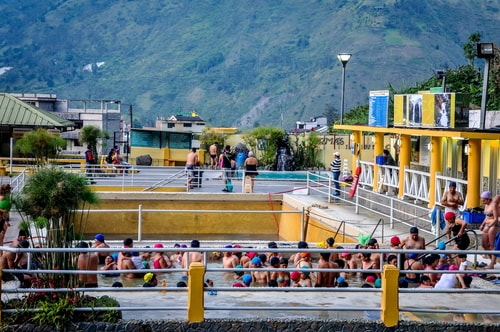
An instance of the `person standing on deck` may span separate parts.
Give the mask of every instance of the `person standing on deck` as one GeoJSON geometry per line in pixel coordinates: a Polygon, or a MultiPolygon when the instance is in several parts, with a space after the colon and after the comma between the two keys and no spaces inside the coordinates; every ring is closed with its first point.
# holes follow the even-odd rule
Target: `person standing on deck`
{"type": "Polygon", "coordinates": [[[449,182],[449,190],[444,193],[440,203],[445,207],[445,212],[454,212],[457,217],[461,217],[461,213],[458,208],[463,205],[464,201],[462,194],[456,190],[456,186],[457,186],[456,182],[449,182]]]}
{"type": "Polygon", "coordinates": [[[339,196],[340,194],[340,182],[339,182],[341,170],[341,165],[342,163],[340,157],[340,151],[339,153],[338,151],[334,153],[334,159],[330,164],[334,182],[335,188],[334,196],[339,196]]]}

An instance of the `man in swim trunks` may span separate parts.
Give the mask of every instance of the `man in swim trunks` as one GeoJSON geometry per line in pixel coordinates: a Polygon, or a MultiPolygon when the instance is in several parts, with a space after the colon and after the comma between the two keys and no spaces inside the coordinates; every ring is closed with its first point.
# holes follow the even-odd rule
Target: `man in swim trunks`
{"type": "Polygon", "coordinates": [[[420,249],[424,250],[425,248],[425,240],[423,237],[419,236],[419,232],[417,226],[416,228],[415,226],[410,228],[410,235],[401,241],[401,245],[400,246],[401,248],[410,249],[420,249]]]}
{"type": "Polygon", "coordinates": [[[210,162],[210,168],[213,169],[217,169],[218,155],[218,142],[214,142],[209,148],[210,162]]]}
{"type": "Polygon", "coordinates": [[[444,193],[441,200],[441,204],[445,207],[445,213],[449,211],[454,212],[456,216],[460,216],[459,206],[461,206],[464,204],[464,200],[462,195],[460,192],[456,191],[456,186],[457,186],[456,182],[450,182],[449,185],[449,190],[444,193]]]}
{"type": "Polygon", "coordinates": [[[191,184],[195,175],[194,172],[194,167],[199,165],[197,150],[196,148],[192,148],[190,153],[188,153],[186,163],[186,169],[188,177],[188,185],[190,186],[190,190],[192,188],[191,184]]]}

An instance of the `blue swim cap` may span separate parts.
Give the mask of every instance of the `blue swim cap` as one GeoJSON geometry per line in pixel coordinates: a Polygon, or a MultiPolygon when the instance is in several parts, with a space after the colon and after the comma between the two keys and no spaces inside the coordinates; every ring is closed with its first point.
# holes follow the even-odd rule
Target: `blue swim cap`
{"type": "Polygon", "coordinates": [[[445,250],[446,248],[446,243],[444,241],[440,241],[438,244],[438,249],[441,250],[445,250]]]}
{"type": "Polygon", "coordinates": [[[247,285],[247,286],[251,284],[252,280],[253,279],[251,275],[247,274],[245,274],[242,279],[243,283],[247,285]]]}
{"type": "Polygon", "coordinates": [[[252,262],[253,266],[254,265],[262,264],[262,262],[260,258],[256,257],[254,257],[251,262],[252,262]]]}
{"type": "Polygon", "coordinates": [[[337,278],[337,282],[340,283],[345,281],[345,278],[341,276],[340,276],[338,277],[337,278]]]}

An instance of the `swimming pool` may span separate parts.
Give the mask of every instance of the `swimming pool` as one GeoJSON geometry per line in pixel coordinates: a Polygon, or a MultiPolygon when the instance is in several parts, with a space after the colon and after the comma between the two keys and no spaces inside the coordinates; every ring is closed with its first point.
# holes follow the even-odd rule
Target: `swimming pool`
{"type": "MultiPolygon", "coordinates": [[[[277,181],[281,180],[285,181],[303,181],[307,180],[307,176],[308,172],[304,171],[266,171],[258,170],[259,174],[256,177],[256,179],[277,180],[277,181]]],[[[318,180],[329,176],[329,171],[323,171],[318,174],[310,173],[309,175],[309,179],[314,180],[318,180]]],[[[240,170],[235,172],[235,178],[243,178],[243,171],[240,170]]]]}

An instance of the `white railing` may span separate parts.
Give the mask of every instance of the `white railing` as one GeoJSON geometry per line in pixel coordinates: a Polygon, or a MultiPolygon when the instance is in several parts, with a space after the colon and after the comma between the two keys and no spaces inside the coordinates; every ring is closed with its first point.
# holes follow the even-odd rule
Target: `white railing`
{"type": "Polygon", "coordinates": [[[404,189],[403,198],[412,198],[419,201],[429,202],[429,190],[430,174],[425,172],[410,169],[405,167],[404,180],[404,189]]]}
{"type": "Polygon", "coordinates": [[[379,165],[378,172],[378,184],[381,189],[379,192],[384,192],[397,194],[399,186],[399,166],[379,165]]]}
{"type": "Polygon", "coordinates": [[[359,184],[364,186],[373,187],[374,173],[374,164],[375,163],[371,162],[360,161],[361,171],[361,173],[359,179],[359,184]]]}

